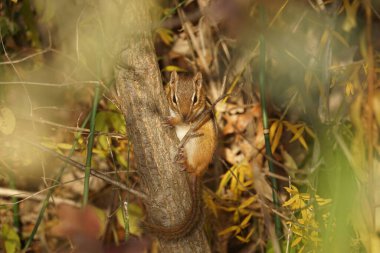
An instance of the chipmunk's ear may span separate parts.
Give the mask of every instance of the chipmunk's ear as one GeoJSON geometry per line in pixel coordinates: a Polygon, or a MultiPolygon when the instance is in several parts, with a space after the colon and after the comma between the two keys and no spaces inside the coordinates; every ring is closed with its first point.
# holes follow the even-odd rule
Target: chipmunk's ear
{"type": "Polygon", "coordinates": [[[172,71],[171,74],[170,78],[170,82],[169,83],[172,88],[178,81],[178,75],[176,71],[172,71]]]}
{"type": "Polygon", "coordinates": [[[202,73],[201,72],[197,72],[193,80],[194,82],[195,87],[197,90],[201,88],[202,86],[203,81],[202,77],[202,73]]]}

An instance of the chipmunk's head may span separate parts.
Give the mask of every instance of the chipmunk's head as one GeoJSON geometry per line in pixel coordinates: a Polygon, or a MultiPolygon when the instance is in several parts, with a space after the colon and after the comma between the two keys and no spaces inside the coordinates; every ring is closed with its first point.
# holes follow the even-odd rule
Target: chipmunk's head
{"type": "Polygon", "coordinates": [[[167,90],[167,96],[171,112],[173,114],[180,116],[185,123],[189,123],[195,120],[196,117],[205,109],[206,103],[206,97],[203,88],[202,74],[199,71],[195,76],[183,75],[179,75],[176,71],[172,71],[171,75],[167,90]]]}

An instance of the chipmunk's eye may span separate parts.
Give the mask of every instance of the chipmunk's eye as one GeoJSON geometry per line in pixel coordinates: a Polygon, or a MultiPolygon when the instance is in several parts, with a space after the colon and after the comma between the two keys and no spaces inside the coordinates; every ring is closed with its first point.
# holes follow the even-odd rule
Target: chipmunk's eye
{"type": "Polygon", "coordinates": [[[177,101],[175,96],[174,94],[172,100],[174,104],[177,104],[177,101]]]}
{"type": "Polygon", "coordinates": [[[197,96],[196,94],[193,98],[193,104],[196,104],[198,100],[197,96]]]}

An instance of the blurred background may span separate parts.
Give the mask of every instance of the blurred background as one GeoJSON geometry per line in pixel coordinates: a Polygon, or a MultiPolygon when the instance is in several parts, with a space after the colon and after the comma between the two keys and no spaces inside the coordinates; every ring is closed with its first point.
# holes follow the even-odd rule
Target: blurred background
{"type": "MultiPolygon", "coordinates": [[[[214,107],[219,130],[219,142],[217,151],[204,180],[203,199],[207,218],[204,227],[213,252],[278,252],[278,245],[282,252],[380,252],[380,152],[379,137],[380,115],[380,91],[378,77],[380,69],[380,1],[360,0],[257,1],[253,0],[163,0],[151,2],[152,34],[164,85],[168,81],[171,71],[194,73],[202,71],[210,101],[214,101],[224,94],[231,94],[214,107]],[[262,120],[269,122],[270,154],[266,153],[262,120]],[[265,82],[260,83],[260,75],[265,76],[265,82]]],[[[158,252],[157,241],[143,230],[139,224],[145,216],[141,198],[95,177],[90,178],[88,205],[82,210],[84,168],[91,160],[91,168],[115,181],[137,190],[140,182],[134,162],[133,144],[128,141],[128,134],[115,91],[114,68],[125,32],[121,29],[125,15],[135,15],[122,0],[94,1],[3,0],[0,4],[0,35],[1,39],[0,84],[0,251],[8,253],[18,252],[22,249],[34,252],[158,252]]]]}

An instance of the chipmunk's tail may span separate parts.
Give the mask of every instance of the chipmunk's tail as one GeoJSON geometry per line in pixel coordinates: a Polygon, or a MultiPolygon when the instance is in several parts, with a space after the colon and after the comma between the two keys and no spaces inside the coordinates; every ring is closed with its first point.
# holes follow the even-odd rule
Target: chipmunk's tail
{"type": "Polygon", "coordinates": [[[166,240],[172,240],[182,238],[186,236],[196,228],[199,224],[201,220],[202,214],[202,188],[201,179],[196,176],[191,176],[190,180],[188,180],[188,184],[190,189],[191,197],[191,207],[186,214],[183,220],[177,224],[169,227],[164,226],[150,223],[144,222],[144,226],[149,232],[154,234],[157,236],[166,240]]]}

